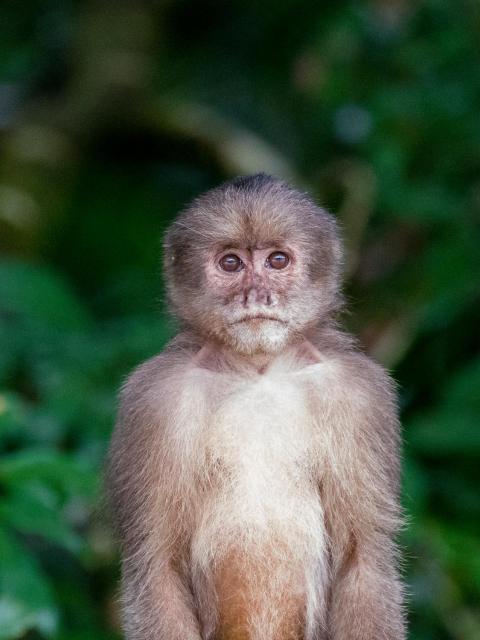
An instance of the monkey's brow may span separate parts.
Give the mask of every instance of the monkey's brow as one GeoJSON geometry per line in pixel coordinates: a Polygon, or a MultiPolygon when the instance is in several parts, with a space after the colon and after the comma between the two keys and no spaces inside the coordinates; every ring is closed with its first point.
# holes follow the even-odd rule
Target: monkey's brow
{"type": "Polygon", "coordinates": [[[251,253],[252,251],[257,250],[263,250],[276,247],[277,248],[284,247],[285,243],[284,241],[274,240],[265,242],[257,243],[250,243],[248,244],[232,240],[219,243],[218,247],[220,251],[229,250],[229,249],[236,250],[245,250],[251,253]]]}
{"type": "Polygon", "coordinates": [[[277,247],[277,248],[284,247],[287,243],[285,238],[276,237],[278,238],[269,238],[268,240],[255,243],[255,244],[248,247],[249,250],[262,250],[277,247]]]}

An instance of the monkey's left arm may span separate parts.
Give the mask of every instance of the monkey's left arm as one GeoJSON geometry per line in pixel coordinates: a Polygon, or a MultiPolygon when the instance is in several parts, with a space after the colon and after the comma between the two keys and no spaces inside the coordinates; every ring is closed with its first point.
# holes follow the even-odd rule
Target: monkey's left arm
{"type": "Polygon", "coordinates": [[[322,483],[327,523],[331,542],[332,581],[329,617],[329,631],[332,640],[403,640],[405,636],[405,623],[402,602],[402,587],[397,570],[397,555],[395,536],[401,521],[398,499],[399,457],[399,426],[397,417],[396,398],[391,381],[383,369],[362,355],[354,355],[344,363],[342,391],[332,395],[329,411],[331,464],[322,483]]]}

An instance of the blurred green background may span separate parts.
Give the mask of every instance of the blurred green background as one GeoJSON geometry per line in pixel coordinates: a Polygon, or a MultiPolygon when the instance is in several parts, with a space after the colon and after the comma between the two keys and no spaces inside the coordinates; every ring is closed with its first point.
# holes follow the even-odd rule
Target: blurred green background
{"type": "Polygon", "coordinates": [[[117,389],[129,370],[160,349],[174,330],[165,313],[160,270],[160,240],[163,229],[182,206],[201,191],[237,174],[265,171],[290,179],[339,216],[348,249],[345,286],[351,312],[345,319],[369,353],[388,366],[399,383],[404,429],[404,505],[410,521],[402,537],[408,588],[412,640],[480,639],[480,358],[480,3],[475,0],[380,0],[368,2],[282,0],[215,2],[123,0],[100,1],[2,0],[0,14],[0,638],[111,639],[118,637],[117,587],[118,560],[101,497],[101,469],[114,418],[117,389]]]}

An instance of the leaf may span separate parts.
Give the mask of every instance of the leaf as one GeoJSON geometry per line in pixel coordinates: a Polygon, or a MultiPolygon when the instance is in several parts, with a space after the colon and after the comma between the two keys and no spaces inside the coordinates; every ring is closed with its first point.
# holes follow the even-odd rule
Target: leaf
{"type": "Polygon", "coordinates": [[[74,459],[70,456],[46,449],[35,449],[31,448],[5,456],[0,461],[0,480],[8,486],[12,486],[41,480],[57,490],[67,495],[74,494],[89,496],[93,495],[96,485],[96,479],[92,474],[92,469],[74,459]]]}
{"type": "Polygon", "coordinates": [[[28,418],[29,412],[26,405],[18,394],[6,392],[0,394],[0,444],[4,441],[10,438],[18,437],[19,433],[25,430],[28,418]]]}
{"type": "Polygon", "coordinates": [[[82,540],[71,528],[68,524],[62,510],[58,504],[51,504],[48,494],[45,494],[37,484],[19,489],[18,488],[8,494],[0,504],[0,520],[24,534],[32,534],[41,536],[49,541],[64,547],[75,554],[82,548],[82,540]]]}
{"type": "Polygon", "coordinates": [[[88,314],[61,276],[45,267],[15,262],[0,262],[0,314],[17,319],[28,319],[28,322],[47,327],[52,332],[59,329],[77,329],[87,326],[89,322],[88,314]]]}
{"type": "Polygon", "coordinates": [[[417,451],[433,455],[464,455],[468,457],[478,456],[480,452],[480,431],[478,427],[478,413],[469,411],[464,408],[442,408],[437,411],[429,412],[422,417],[411,419],[408,424],[408,434],[406,438],[407,442],[417,451]]]}
{"type": "Polygon", "coordinates": [[[443,400],[436,408],[419,414],[408,422],[407,441],[415,450],[430,454],[455,455],[464,455],[470,458],[480,454],[480,429],[478,428],[480,403],[480,362],[475,360],[449,380],[448,384],[444,386],[441,396],[443,400]]]}
{"type": "Polygon", "coordinates": [[[43,574],[34,557],[14,541],[4,528],[0,528],[0,638],[12,638],[17,637],[29,629],[36,629],[45,635],[50,636],[55,632],[58,622],[58,614],[51,587],[47,579],[43,574]]]}

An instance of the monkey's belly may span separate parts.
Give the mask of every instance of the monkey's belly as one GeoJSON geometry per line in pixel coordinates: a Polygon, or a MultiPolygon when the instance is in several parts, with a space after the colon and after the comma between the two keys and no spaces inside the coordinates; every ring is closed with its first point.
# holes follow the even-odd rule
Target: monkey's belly
{"type": "Polygon", "coordinates": [[[326,588],[327,564],[326,539],[320,502],[312,496],[310,500],[283,495],[281,500],[275,491],[261,502],[263,509],[246,501],[236,510],[238,503],[224,495],[216,504],[223,503],[222,513],[217,509],[206,509],[205,528],[198,532],[192,555],[204,568],[204,574],[211,577],[208,581],[212,589],[210,600],[216,603],[217,622],[214,640],[307,640],[313,637],[312,630],[324,616],[324,592],[326,588]],[[208,548],[211,554],[206,565],[198,555],[208,548]],[[276,517],[267,517],[269,512],[276,517]]]}
{"type": "Polygon", "coordinates": [[[289,566],[286,557],[282,562],[276,557],[269,557],[268,552],[260,558],[248,557],[234,551],[220,564],[215,576],[215,588],[218,601],[218,625],[214,640],[301,640],[304,636],[306,600],[304,586],[304,578],[300,567],[289,566]]]}
{"type": "Polygon", "coordinates": [[[202,525],[195,533],[192,541],[191,556],[198,575],[205,576],[208,591],[207,599],[216,608],[214,640],[309,640],[314,637],[313,633],[324,616],[324,594],[327,587],[327,545],[320,499],[313,495],[307,498],[293,495],[286,488],[282,496],[272,489],[265,495],[265,487],[258,485],[259,504],[249,503],[246,493],[241,492],[243,503],[237,502],[240,497],[236,492],[216,495],[203,511],[202,525]]]}

